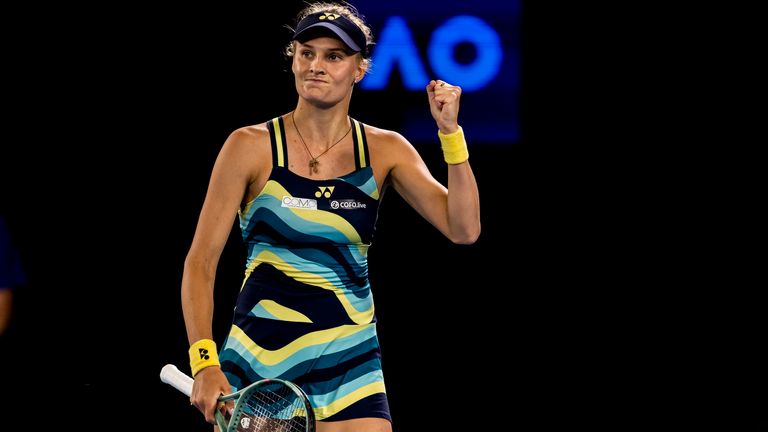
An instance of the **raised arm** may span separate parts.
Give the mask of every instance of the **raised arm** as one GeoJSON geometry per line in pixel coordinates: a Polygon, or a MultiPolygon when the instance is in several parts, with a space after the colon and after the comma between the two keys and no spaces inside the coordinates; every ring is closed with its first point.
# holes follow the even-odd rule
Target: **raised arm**
{"type": "Polygon", "coordinates": [[[391,171],[391,176],[394,186],[401,196],[424,217],[453,242],[460,244],[470,244],[476,241],[480,233],[480,215],[479,194],[475,178],[469,162],[463,132],[458,123],[459,102],[461,93],[460,87],[433,80],[426,87],[431,113],[437,125],[448,168],[448,183],[447,188],[434,179],[421,158],[409,143],[400,137],[396,160],[391,171]]]}

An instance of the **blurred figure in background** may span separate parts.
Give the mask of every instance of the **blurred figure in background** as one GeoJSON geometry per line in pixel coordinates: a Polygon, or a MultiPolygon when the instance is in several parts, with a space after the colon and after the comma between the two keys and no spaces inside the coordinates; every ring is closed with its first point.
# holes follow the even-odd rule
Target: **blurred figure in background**
{"type": "Polygon", "coordinates": [[[0,337],[5,334],[9,326],[11,320],[14,289],[26,282],[25,275],[23,271],[18,253],[11,240],[11,236],[4,216],[0,213],[0,337]]]}

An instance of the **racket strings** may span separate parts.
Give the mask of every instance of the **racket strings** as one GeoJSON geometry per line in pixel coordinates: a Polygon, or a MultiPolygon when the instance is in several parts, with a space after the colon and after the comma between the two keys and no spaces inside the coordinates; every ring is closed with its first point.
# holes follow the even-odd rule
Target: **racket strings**
{"type": "Polygon", "coordinates": [[[258,389],[249,395],[243,403],[243,412],[236,431],[240,432],[303,432],[307,430],[307,409],[302,399],[290,388],[284,385],[273,386],[258,389]]]}

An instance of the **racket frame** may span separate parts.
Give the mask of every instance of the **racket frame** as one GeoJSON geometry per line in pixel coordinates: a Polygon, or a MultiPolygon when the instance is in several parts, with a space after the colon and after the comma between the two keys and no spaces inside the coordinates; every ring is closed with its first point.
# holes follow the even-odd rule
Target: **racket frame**
{"type": "MultiPolygon", "coordinates": [[[[307,414],[307,432],[315,432],[315,419],[314,412],[307,396],[303,390],[297,385],[289,381],[275,378],[267,378],[252,383],[246,387],[233,393],[221,396],[218,400],[222,403],[233,400],[235,404],[232,417],[228,420],[224,416],[221,409],[215,409],[215,419],[217,424],[221,431],[230,432],[235,432],[244,412],[242,404],[248,399],[248,394],[255,392],[260,387],[274,383],[278,383],[284,385],[292,390],[305,406],[307,414]]],[[[160,376],[161,381],[172,386],[189,397],[190,395],[194,381],[191,377],[180,371],[174,364],[167,364],[161,370],[160,376]]]]}

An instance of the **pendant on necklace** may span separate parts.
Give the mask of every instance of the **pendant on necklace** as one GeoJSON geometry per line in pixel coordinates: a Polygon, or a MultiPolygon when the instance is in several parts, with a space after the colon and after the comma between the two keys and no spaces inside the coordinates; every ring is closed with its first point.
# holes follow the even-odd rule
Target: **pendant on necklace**
{"type": "Polygon", "coordinates": [[[311,160],[310,158],[309,164],[310,172],[312,172],[317,173],[318,171],[317,165],[319,165],[319,161],[316,160],[318,159],[313,158],[311,160]]]}

